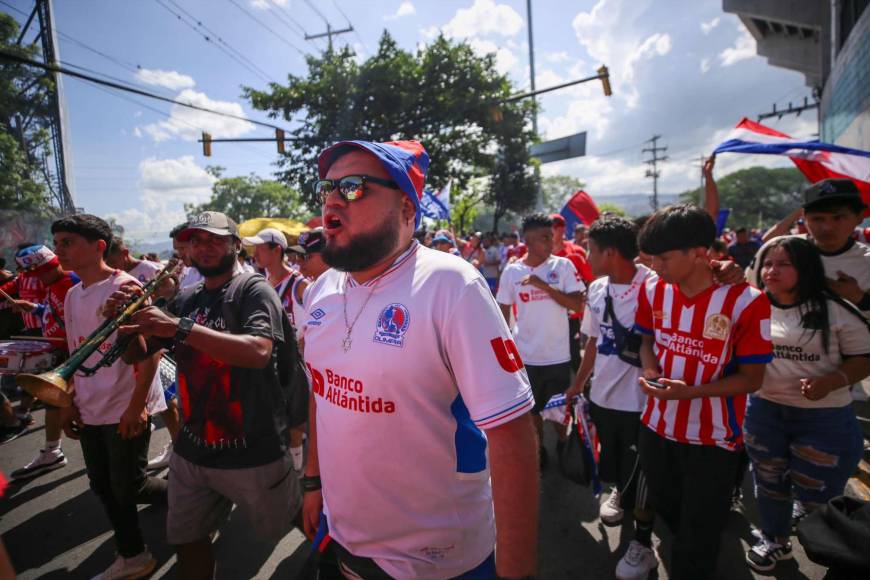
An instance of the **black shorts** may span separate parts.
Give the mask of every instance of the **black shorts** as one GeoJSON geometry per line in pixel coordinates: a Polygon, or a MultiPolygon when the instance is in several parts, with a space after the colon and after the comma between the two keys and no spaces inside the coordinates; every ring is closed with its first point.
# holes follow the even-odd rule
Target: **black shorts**
{"type": "Polygon", "coordinates": [[[539,366],[525,365],[530,382],[535,404],[532,410],[532,414],[539,414],[552,396],[565,392],[570,386],[572,375],[570,361],[556,364],[539,366]]]}

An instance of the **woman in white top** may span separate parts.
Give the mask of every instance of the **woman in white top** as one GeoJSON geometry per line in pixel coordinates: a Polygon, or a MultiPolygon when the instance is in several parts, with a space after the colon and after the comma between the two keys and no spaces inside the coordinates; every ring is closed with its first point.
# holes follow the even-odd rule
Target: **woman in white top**
{"type": "Polygon", "coordinates": [[[756,571],[770,572],[779,560],[792,557],[789,539],[792,522],[793,499],[810,512],[843,492],[846,482],[857,466],[863,450],[863,439],[851,402],[849,386],[870,374],[870,326],[855,306],[838,297],[828,289],[820,255],[813,244],[802,238],[785,237],[767,246],[759,257],[758,287],[765,290],[772,305],[770,334],[774,347],[774,361],[768,365],[762,387],[750,397],[744,427],[746,448],[752,462],[762,532],[757,543],[746,555],[747,564],[756,571]]]}

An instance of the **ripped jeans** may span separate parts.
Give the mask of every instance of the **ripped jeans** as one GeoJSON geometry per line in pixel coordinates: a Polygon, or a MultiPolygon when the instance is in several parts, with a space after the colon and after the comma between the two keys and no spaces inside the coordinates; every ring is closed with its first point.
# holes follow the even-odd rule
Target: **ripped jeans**
{"type": "Polygon", "coordinates": [[[762,531],[772,537],[788,536],[790,532],[793,498],[799,500],[810,511],[843,493],[847,480],[855,471],[863,452],[863,437],[852,406],[825,408],[802,408],[775,403],[757,396],[750,396],[744,423],[744,440],[752,465],[762,531]]]}

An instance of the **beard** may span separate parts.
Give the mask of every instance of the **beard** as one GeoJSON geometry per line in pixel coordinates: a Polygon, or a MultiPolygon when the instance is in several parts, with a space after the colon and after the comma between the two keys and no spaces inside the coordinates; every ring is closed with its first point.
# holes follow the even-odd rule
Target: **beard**
{"type": "Polygon", "coordinates": [[[376,230],[354,236],[345,248],[338,247],[327,237],[325,247],[321,250],[321,255],[324,262],[331,267],[344,272],[356,272],[368,269],[386,258],[395,251],[399,237],[399,226],[394,215],[388,215],[376,230]]]}
{"type": "Polygon", "coordinates": [[[231,252],[222,257],[218,264],[212,267],[206,267],[201,265],[191,258],[191,263],[203,276],[207,278],[219,276],[232,270],[236,262],[236,252],[231,252]]]}

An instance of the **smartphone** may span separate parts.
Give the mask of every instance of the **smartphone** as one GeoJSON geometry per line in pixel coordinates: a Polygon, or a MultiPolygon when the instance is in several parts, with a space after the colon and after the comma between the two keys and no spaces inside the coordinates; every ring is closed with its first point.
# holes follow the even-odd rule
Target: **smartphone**
{"type": "Polygon", "coordinates": [[[667,387],[661,383],[659,381],[650,379],[646,379],[646,382],[651,386],[655,388],[662,389],[666,389],[667,387]]]}

